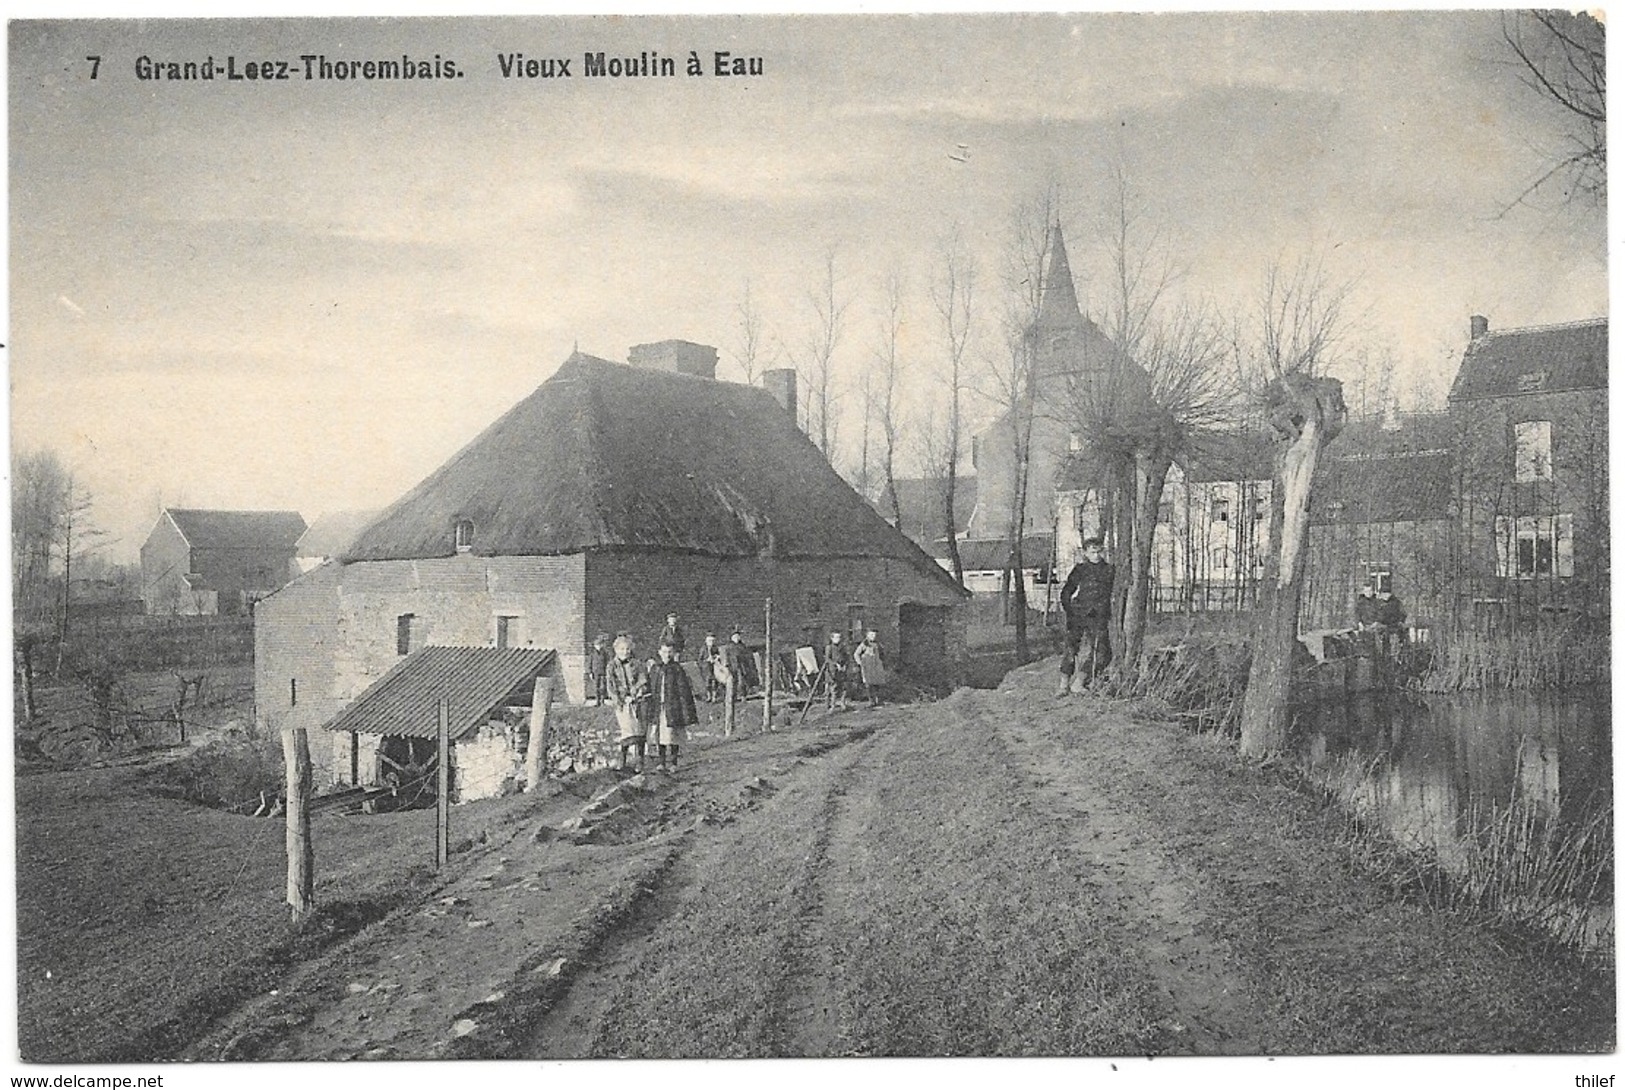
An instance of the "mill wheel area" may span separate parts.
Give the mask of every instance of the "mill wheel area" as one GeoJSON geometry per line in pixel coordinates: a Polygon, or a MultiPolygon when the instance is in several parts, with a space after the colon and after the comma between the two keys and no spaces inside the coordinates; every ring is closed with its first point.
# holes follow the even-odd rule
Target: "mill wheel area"
{"type": "Polygon", "coordinates": [[[384,738],[377,755],[377,785],[391,789],[386,804],[381,797],[375,804],[380,809],[409,809],[433,805],[437,797],[438,752],[436,739],[392,736],[384,738]]]}

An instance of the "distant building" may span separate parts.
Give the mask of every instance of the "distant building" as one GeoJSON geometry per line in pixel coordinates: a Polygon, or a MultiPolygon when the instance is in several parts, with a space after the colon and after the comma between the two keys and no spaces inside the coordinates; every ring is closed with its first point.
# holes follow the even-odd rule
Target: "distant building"
{"type": "MultiPolygon", "coordinates": [[[[323,727],[402,659],[430,646],[551,649],[569,699],[583,699],[585,650],[594,633],[630,632],[648,656],[668,611],[680,614],[693,647],[707,630],[723,634],[741,624],[752,642],[762,640],[764,602],[772,598],[775,650],[822,645],[830,630],[876,630],[890,664],[919,678],[952,678],[962,656],[965,594],[921,549],[884,521],[833,469],[797,426],[782,383],[766,390],[710,379],[696,345],[666,343],[631,353],[637,367],[573,353],[556,374],[370,523],[341,558],[303,574],[256,610],[256,716],[265,727],[323,727]]],[[[326,739],[334,774],[353,758],[351,738],[326,739]]]]}
{"type": "Polygon", "coordinates": [[[1461,366],[1449,397],[1458,457],[1456,480],[1460,566],[1471,582],[1465,593],[1473,610],[1517,618],[1537,613],[1607,615],[1609,606],[1610,552],[1608,469],[1608,319],[1491,331],[1485,318],[1474,316],[1461,366]]]}
{"type": "Polygon", "coordinates": [[[302,517],[294,511],[243,511],[164,508],[141,549],[142,597],[148,614],[211,615],[245,614],[253,603],[287,583],[298,540],[307,527],[302,517]]]}
{"type": "MultiPolygon", "coordinates": [[[[891,492],[884,489],[876,507],[883,517],[927,552],[937,556],[945,543],[946,477],[925,477],[921,478],[902,478],[894,481],[898,512],[894,513],[891,492]],[[893,522],[899,512],[901,522],[893,522]]],[[[959,539],[966,536],[977,501],[977,477],[961,476],[955,479],[954,533],[959,539]]]]}
{"type": "Polygon", "coordinates": [[[345,555],[362,530],[381,513],[377,510],[330,511],[317,517],[297,542],[292,575],[296,576],[312,569],[324,562],[345,555]]]}

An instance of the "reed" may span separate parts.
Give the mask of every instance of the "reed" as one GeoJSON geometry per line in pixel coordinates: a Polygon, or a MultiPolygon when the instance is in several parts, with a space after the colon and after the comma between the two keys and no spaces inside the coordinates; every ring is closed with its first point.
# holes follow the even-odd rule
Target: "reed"
{"type": "Polygon", "coordinates": [[[1610,678],[1609,634],[1589,625],[1548,622],[1527,628],[1493,632],[1466,625],[1453,625],[1435,642],[1431,663],[1418,682],[1420,688],[1431,693],[1473,690],[1528,690],[1593,684],[1610,678]]]}
{"type": "Polygon", "coordinates": [[[1373,786],[1385,759],[1347,756],[1312,772],[1311,779],[1342,818],[1344,842],[1363,868],[1396,889],[1432,907],[1523,926],[1585,956],[1611,962],[1613,947],[1613,814],[1611,801],[1597,806],[1578,825],[1561,825],[1523,797],[1495,805],[1471,805],[1461,825],[1459,849],[1445,858],[1430,844],[1393,837],[1383,829],[1373,786]]]}

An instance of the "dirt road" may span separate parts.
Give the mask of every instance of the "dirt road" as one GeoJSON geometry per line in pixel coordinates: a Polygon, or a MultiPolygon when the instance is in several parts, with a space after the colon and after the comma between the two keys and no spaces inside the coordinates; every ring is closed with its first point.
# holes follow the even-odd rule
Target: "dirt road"
{"type": "Polygon", "coordinates": [[[1591,1051],[1613,1046],[1611,982],[1451,916],[1415,906],[1352,869],[1322,805],[1283,776],[1240,763],[1226,746],[1159,724],[1137,723],[1103,701],[1045,696],[1049,677],[1033,672],[996,691],[963,691],[938,704],[840,713],[815,726],[697,746],[679,774],[618,782],[601,775],[542,801],[514,823],[511,837],[477,848],[421,908],[373,925],[331,956],[305,966],[190,1050],[195,1057],[285,1058],[686,1056],[1295,1054],[1332,1052],[1591,1051]]]}

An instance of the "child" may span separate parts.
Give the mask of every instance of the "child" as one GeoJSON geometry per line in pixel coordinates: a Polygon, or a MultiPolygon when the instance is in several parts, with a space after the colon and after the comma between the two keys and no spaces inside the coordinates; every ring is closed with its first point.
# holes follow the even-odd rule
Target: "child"
{"type": "Polygon", "coordinates": [[[659,660],[650,677],[654,706],[650,731],[651,740],[659,747],[660,763],[656,772],[676,772],[679,745],[686,740],[686,729],[699,721],[691,683],[686,672],[677,659],[676,650],[671,644],[663,642],[659,649],[659,660]]]}
{"type": "Polygon", "coordinates": [[[867,630],[863,641],[853,653],[870,707],[879,706],[878,692],[885,679],[885,672],[881,650],[878,645],[877,632],[873,630],[867,630]]]}
{"type": "Polygon", "coordinates": [[[643,771],[645,751],[645,708],[650,696],[650,681],[647,669],[632,657],[633,641],[623,633],[614,641],[614,657],[608,668],[608,688],[614,697],[618,729],[619,769],[624,770],[628,767],[629,751],[636,751],[636,771],[643,771]]]}

